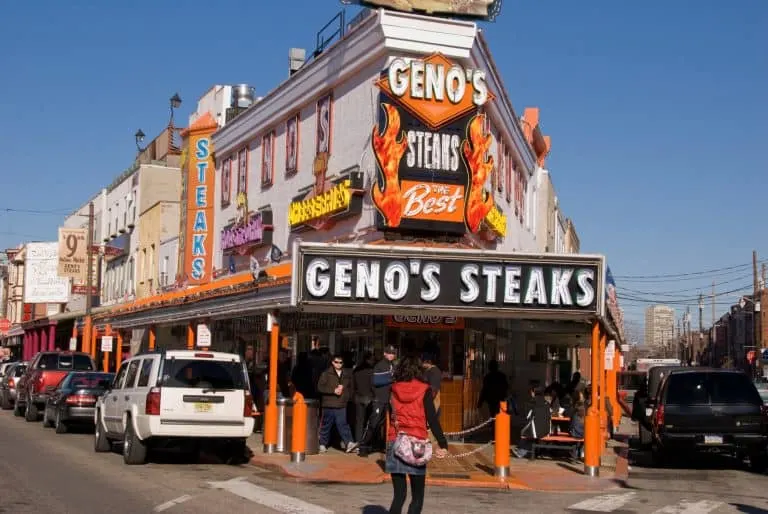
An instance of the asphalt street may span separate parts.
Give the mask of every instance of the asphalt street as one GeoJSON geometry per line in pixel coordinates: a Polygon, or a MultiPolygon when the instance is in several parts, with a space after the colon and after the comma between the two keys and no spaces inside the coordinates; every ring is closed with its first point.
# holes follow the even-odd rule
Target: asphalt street
{"type": "MultiPolygon", "coordinates": [[[[92,434],[82,433],[57,435],[39,423],[28,423],[3,410],[0,414],[0,469],[2,488],[0,512],[29,513],[135,514],[156,512],[175,513],[284,513],[301,514],[348,513],[383,514],[391,499],[391,485],[361,486],[294,483],[267,471],[253,467],[206,463],[186,463],[180,456],[171,454],[159,455],[146,466],[125,466],[119,453],[95,454],[92,449],[92,434]]],[[[723,462],[707,463],[688,470],[665,469],[659,470],[643,467],[643,454],[636,454],[628,487],[597,494],[562,494],[522,491],[498,491],[428,488],[425,513],[518,512],[522,513],[555,512],[577,513],[598,512],[676,514],[768,513],[768,476],[752,474],[741,468],[719,469],[723,462]]]]}

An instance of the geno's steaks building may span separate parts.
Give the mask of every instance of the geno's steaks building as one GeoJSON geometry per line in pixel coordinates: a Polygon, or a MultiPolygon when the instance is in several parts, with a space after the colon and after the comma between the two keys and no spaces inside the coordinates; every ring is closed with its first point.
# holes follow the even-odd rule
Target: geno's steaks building
{"type": "Polygon", "coordinates": [[[280,312],[280,345],[296,354],[309,349],[311,336],[320,336],[321,344],[353,357],[392,344],[406,351],[434,353],[443,372],[442,413],[445,430],[457,430],[478,422],[477,398],[489,360],[497,359],[510,378],[511,388],[522,393],[530,380],[567,380],[576,367],[576,348],[589,346],[591,323],[599,319],[612,332],[605,315],[605,265],[602,256],[535,254],[535,206],[538,201],[531,179],[549,145],[536,126],[526,134],[512,106],[481,31],[474,23],[379,9],[366,12],[350,26],[339,41],[302,66],[290,78],[220,129],[209,115],[187,129],[180,263],[185,288],[117,309],[97,321],[111,329],[148,327],[151,345],[167,343],[157,335],[164,327],[186,335],[192,347],[202,325],[214,348],[242,351],[242,344],[253,344],[262,358],[268,349],[267,312],[280,312]]]}

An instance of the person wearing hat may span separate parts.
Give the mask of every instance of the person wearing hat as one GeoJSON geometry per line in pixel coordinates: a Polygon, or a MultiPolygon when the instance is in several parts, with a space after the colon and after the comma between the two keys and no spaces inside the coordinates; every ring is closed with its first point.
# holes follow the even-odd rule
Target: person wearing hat
{"type": "Polygon", "coordinates": [[[374,366],[373,375],[374,397],[370,415],[363,436],[358,443],[347,448],[348,453],[358,448],[360,457],[366,457],[371,453],[374,440],[379,437],[386,418],[386,414],[389,403],[394,370],[394,362],[397,352],[394,346],[388,344],[384,349],[382,359],[374,366]]]}

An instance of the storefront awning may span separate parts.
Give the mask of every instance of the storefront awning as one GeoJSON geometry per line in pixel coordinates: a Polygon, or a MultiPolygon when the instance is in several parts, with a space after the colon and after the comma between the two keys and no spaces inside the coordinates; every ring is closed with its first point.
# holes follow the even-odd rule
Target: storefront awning
{"type": "Polygon", "coordinates": [[[13,337],[20,336],[24,335],[25,332],[23,326],[19,325],[17,325],[13,327],[6,333],[7,337],[13,337]]]}
{"type": "Polygon", "coordinates": [[[134,313],[122,314],[113,318],[108,315],[99,319],[98,324],[110,324],[113,329],[125,329],[153,325],[183,323],[194,320],[205,319],[211,320],[263,313],[276,309],[284,310],[290,307],[290,285],[285,285],[263,288],[237,295],[219,297],[192,303],[147,310],[134,313]]]}

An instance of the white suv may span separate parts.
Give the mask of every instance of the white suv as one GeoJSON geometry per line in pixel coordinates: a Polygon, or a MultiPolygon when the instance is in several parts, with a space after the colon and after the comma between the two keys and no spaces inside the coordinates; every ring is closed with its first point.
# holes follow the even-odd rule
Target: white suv
{"type": "Polygon", "coordinates": [[[95,437],[94,448],[97,453],[110,451],[112,441],[122,441],[124,462],[128,464],[142,464],[146,462],[148,449],[170,443],[191,443],[196,454],[202,441],[220,440],[235,457],[245,455],[246,441],[253,431],[255,409],[245,366],[239,355],[228,353],[186,350],[163,350],[135,356],[125,361],[120,368],[111,387],[97,402],[95,412],[95,437]]]}

